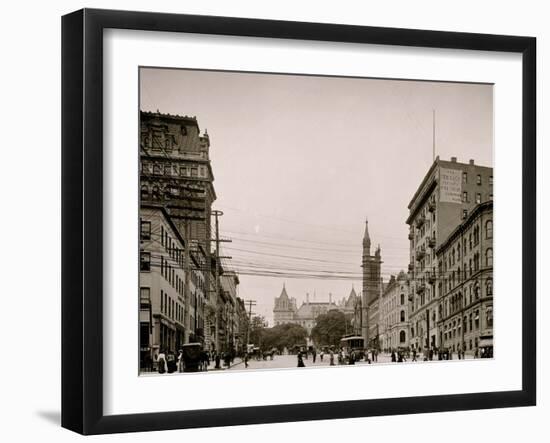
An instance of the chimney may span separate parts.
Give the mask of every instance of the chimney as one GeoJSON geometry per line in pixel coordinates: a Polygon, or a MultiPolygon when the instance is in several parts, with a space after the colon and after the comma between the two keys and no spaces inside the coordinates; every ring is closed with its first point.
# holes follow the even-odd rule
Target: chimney
{"type": "Polygon", "coordinates": [[[474,165],[474,159],[470,159],[469,162],[470,165],[474,165]]]}
{"type": "Polygon", "coordinates": [[[451,157],[451,162],[452,162],[456,163],[457,161],[457,157],[451,157]]]}

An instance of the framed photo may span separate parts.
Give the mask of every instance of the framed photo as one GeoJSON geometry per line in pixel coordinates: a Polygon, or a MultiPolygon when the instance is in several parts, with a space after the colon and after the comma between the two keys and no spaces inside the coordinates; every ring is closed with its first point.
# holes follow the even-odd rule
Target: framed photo
{"type": "Polygon", "coordinates": [[[62,426],[83,434],[96,434],[536,405],[536,230],[535,77],[536,43],[535,38],[236,18],[83,9],[62,19],[62,255],[62,426]]]}

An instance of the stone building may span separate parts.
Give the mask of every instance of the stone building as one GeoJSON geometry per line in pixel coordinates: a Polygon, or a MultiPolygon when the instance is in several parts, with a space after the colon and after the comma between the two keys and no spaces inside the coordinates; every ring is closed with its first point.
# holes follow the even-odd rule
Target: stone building
{"type": "Polygon", "coordinates": [[[284,283],[280,296],[275,298],[274,303],[273,315],[274,319],[274,324],[277,325],[287,323],[293,323],[296,315],[297,309],[296,299],[288,296],[285,285],[284,283]]]}
{"type": "Polygon", "coordinates": [[[439,299],[442,295],[438,290],[438,282],[442,271],[438,266],[436,251],[455,229],[465,220],[479,204],[492,200],[493,192],[493,171],[491,167],[477,166],[472,159],[467,163],[459,163],[455,156],[449,161],[443,161],[437,156],[408,205],[409,215],[406,221],[410,228],[408,237],[410,242],[410,261],[408,269],[411,286],[409,301],[410,325],[410,346],[420,351],[441,346],[438,325],[440,320],[438,308],[439,299]]]}
{"type": "Polygon", "coordinates": [[[306,294],[306,300],[298,308],[295,297],[289,297],[284,284],[280,296],[275,298],[273,311],[274,321],[274,325],[289,323],[301,325],[306,329],[309,336],[316,323],[317,318],[331,310],[337,310],[345,314],[349,320],[352,320],[358,297],[353,287],[348,297],[344,297],[338,302],[332,301],[332,294],[329,294],[329,300],[321,302],[314,301],[310,301],[309,294],[306,294]]]}
{"type": "Polygon", "coordinates": [[[362,267],[363,281],[362,296],[360,302],[360,327],[361,333],[366,347],[378,347],[379,329],[379,302],[382,292],[381,263],[382,265],[380,245],[376,249],[374,255],[371,255],[371,241],[368,228],[368,220],[366,220],[363,242],[362,267]]]}
{"type": "Polygon", "coordinates": [[[402,270],[396,278],[393,274],[385,287],[380,303],[380,348],[388,350],[409,346],[409,334],[408,301],[409,283],[407,275],[402,270]]]}
{"type": "MultiPolygon", "coordinates": [[[[186,319],[182,337],[177,335],[179,342],[184,343],[192,339],[208,344],[218,339],[210,333],[218,331],[216,327],[211,328],[220,295],[212,290],[210,267],[212,263],[210,221],[212,205],[216,198],[213,182],[214,178],[209,156],[210,139],[206,131],[202,135],[195,117],[182,116],[142,111],[140,115],[140,217],[152,208],[161,211],[166,221],[165,225],[170,227],[170,237],[179,241],[177,260],[180,268],[177,277],[184,280],[177,286],[182,292],[182,318],[186,319]]],[[[160,232],[153,232],[152,240],[158,244],[164,240],[160,232]]],[[[140,287],[147,281],[148,277],[140,273],[140,287]]],[[[168,244],[169,253],[174,254],[175,246],[168,244]]],[[[153,243],[148,243],[146,248],[153,248],[149,252],[154,255],[153,243]]],[[[159,287],[151,287],[152,294],[158,292],[159,287]]],[[[158,256],[152,263],[159,261],[158,256]]],[[[172,332],[167,332],[169,338],[172,332]]]]}
{"type": "Polygon", "coordinates": [[[219,349],[223,351],[236,349],[238,332],[238,304],[237,297],[239,281],[238,275],[233,271],[223,270],[220,277],[222,297],[220,301],[224,305],[220,306],[221,316],[224,326],[221,328],[219,349]]]}
{"type": "Polygon", "coordinates": [[[473,355],[482,340],[485,345],[492,344],[493,336],[493,204],[491,200],[476,206],[470,213],[436,250],[440,277],[438,281],[438,318],[439,342],[443,348],[451,349],[453,353],[461,350],[473,355]]]}
{"type": "MultiPolygon", "coordinates": [[[[193,269],[189,292],[192,296],[191,308],[185,309],[185,269],[184,265],[185,243],[177,227],[165,209],[161,207],[143,203],[140,210],[140,272],[139,276],[140,294],[140,357],[142,369],[162,350],[176,352],[189,338],[197,335],[202,324],[201,306],[205,303],[204,288],[204,271],[202,266],[198,265],[193,269]]],[[[204,256],[205,252],[199,248],[192,254],[198,262],[200,255],[204,256]]]]}

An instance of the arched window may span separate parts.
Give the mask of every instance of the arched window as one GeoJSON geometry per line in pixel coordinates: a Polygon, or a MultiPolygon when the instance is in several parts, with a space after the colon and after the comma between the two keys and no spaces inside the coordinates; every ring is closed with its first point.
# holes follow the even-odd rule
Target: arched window
{"type": "Polygon", "coordinates": [[[492,296],[493,294],[493,290],[492,279],[488,279],[486,284],[486,288],[487,296],[492,296]]]}
{"type": "Polygon", "coordinates": [[[487,239],[491,239],[493,236],[493,224],[492,220],[488,220],[486,223],[485,227],[486,231],[486,237],[487,239]]]}
{"type": "Polygon", "coordinates": [[[140,197],[141,195],[141,200],[147,200],[149,197],[149,190],[148,186],[144,184],[144,185],[141,186],[141,190],[140,197]]]}
{"type": "Polygon", "coordinates": [[[400,297],[400,301],[401,305],[404,305],[405,303],[405,298],[404,294],[401,294],[400,297]]]}
{"type": "Polygon", "coordinates": [[[406,341],[406,332],[403,330],[401,330],[399,335],[400,339],[400,343],[405,343],[406,341]]]}
{"type": "Polygon", "coordinates": [[[486,266],[493,266],[493,253],[492,248],[488,248],[486,252],[486,266]]]}
{"type": "Polygon", "coordinates": [[[400,312],[400,321],[403,322],[405,321],[405,312],[406,311],[402,310],[400,312]]]}

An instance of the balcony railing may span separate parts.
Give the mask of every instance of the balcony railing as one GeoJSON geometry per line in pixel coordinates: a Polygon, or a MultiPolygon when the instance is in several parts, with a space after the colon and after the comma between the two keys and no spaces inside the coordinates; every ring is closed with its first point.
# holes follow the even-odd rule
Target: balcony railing
{"type": "Polygon", "coordinates": [[[431,200],[428,204],[428,209],[430,212],[434,212],[436,208],[436,204],[435,200],[431,200]]]}
{"type": "Polygon", "coordinates": [[[422,215],[418,217],[415,222],[416,222],[416,227],[419,228],[426,222],[426,217],[422,215]]]}
{"type": "Polygon", "coordinates": [[[416,250],[416,260],[421,260],[426,255],[426,251],[424,247],[422,247],[416,250]]]}
{"type": "Polygon", "coordinates": [[[420,281],[416,283],[416,293],[420,294],[424,292],[426,288],[426,286],[424,282],[422,281],[420,281]]]}
{"type": "Polygon", "coordinates": [[[426,277],[427,281],[431,284],[434,284],[436,280],[436,276],[435,271],[431,271],[426,273],[426,277]]]}
{"type": "Polygon", "coordinates": [[[415,239],[414,238],[414,235],[411,231],[408,235],[408,239],[411,240],[415,239]]]}
{"type": "Polygon", "coordinates": [[[429,237],[428,241],[428,245],[430,248],[434,248],[436,245],[436,240],[435,236],[431,236],[433,237],[429,237]]]}

